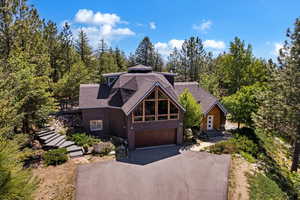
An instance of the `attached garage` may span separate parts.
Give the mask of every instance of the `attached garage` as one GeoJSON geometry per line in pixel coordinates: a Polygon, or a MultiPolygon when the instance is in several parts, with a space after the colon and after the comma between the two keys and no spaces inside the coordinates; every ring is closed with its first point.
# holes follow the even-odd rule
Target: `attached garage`
{"type": "Polygon", "coordinates": [[[176,141],[177,129],[172,128],[174,129],[168,129],[148,130],[135,132],[135,146],[138,147],[143,147],[161,145],[172,144],[176,144],[176,141]]]}

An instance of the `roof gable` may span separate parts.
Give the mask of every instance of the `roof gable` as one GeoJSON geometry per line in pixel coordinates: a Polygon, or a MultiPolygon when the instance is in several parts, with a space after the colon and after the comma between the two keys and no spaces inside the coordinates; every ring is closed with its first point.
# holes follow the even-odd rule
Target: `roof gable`
{"type": "Polygon", "coordinates": [[[133,106],[129,106],[125,104],[124,104],[122,108],[123,109],[125,114],[128,115],[149,95],[156,87],[158,87],[162,90],[164,94],[168,96],[177,107],[183,111],[186,111],[178,101],[177,98],[170,94],[168,90],[162,86],[159,82],[155,82],[154,84],[149,87],[144,87],[143,89],[143,93],[141,92],[140,91],[139,95],[132,96],[129,101],[128,104],[133,106]],[[130,104],[133,102],[134,102],[134,104],[130,104]]]}
{"type": "Polygon", "coordinates": [[[227,110],[225,108],[219,101],[216,97],[212,95],[208,92],[202,88],[201,88],[197,82],[175,82],[174,85],[175,90],[178,96],[185,90],[183,89],[188,89],[192,94],[194,97],[200,104],[205,115],[212,109],[214,105],[218,105],[222,111],[226,114],[227,114],[227,110]]]}

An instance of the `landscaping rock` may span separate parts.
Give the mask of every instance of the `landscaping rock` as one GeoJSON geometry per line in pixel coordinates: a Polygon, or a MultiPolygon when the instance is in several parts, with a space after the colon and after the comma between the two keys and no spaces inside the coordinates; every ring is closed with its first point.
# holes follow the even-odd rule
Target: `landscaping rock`
{"type": "Polygon", "coordinates": [[[112,144],[109,142],[105,142],[101,143],[95,144],[93,146],[93,152],[97,154],[101,154],[106,155],[110,153],[108,152],[111,152],[114,148],[113,144],[112,144]]]}

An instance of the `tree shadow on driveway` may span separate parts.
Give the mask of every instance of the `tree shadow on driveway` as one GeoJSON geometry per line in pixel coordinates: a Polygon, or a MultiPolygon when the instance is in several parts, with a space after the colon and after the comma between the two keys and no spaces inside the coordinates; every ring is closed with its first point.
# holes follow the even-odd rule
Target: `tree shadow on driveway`
{"type": "Polygon", "coordinates": [[[173,146],[168,145],[164,146],[144,148],[137,149],[129,152],[129,154],[127,158],[121,158],[117,159],[117,161],[132,164],[141,165],[145,165],[161,160],[181,154],[180,153],[181,148],[182,150],[182,146],[178,146],[172,145],[173,146]]]}

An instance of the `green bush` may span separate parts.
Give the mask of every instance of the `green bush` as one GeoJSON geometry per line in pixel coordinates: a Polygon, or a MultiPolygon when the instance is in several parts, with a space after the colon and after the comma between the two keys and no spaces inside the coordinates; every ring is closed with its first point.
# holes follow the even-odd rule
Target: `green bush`
{"type": "Polygon", "coordinates": [[[239,152],[243,151],[244,152],[248,153],[256,157],[258,153],[258,145],[253,142],[253,141],[245,136],[238,136],[234,138],[234,142],[236,145],[239,152]]]}
{"type": "Polygon", "coordinates": [[[275,182],[266,176],[262,174],[256,174],[254,175],[249,175],[249,178],[250,200],[283,200],[288,199],[286,193],[283,192],[275,182]]]}
{"type": "Polygon", "coordinates": [[[74,134],[73,134],[69,136],[68,137],[69,140],[73,141],[76,145],[83,146],[91,146],[96,143],[99,143],[100,141],[100,139],[98,139],[84,133],[76,133],[74,134]]]}
{"type": "Polygon", "coordinates": [[[66,148],[62,148],[58,149],[55,149],[47,151],[43,156],[43,158],[45,162],[46,165],[58,165],[64,163],[68,160],[67,152],[66,148]]]}
{"type": "Polygon", "coordinates": [[[249,162],[251,163],[255,163],[257,161],[251,154],[244,152],[240,152],[240,155],[244,158],[249,162]]]}
{"type": "Polygon", "coordinates": [[[229,154],[238,153],[242,155],[246,159],[250,161],[254,161],[256,157],[257,158],[259,151],[258,145],[252,140],[247,137],[243,135],[235,134],[234,137],[226,141],[223,141],[211,146],[208,148],[211,153],[222,154],[229,154]]]}
{"type": "Polygon", "coordinates": [[[216,145],[213,145],[208,148],[211,153],[220,154],[230,154],[235,153],[237,152],[237,148],[236,144],[235,144],[233,139],[228,139],[230,140],[220,142],[215,144],[216,145]]]}

